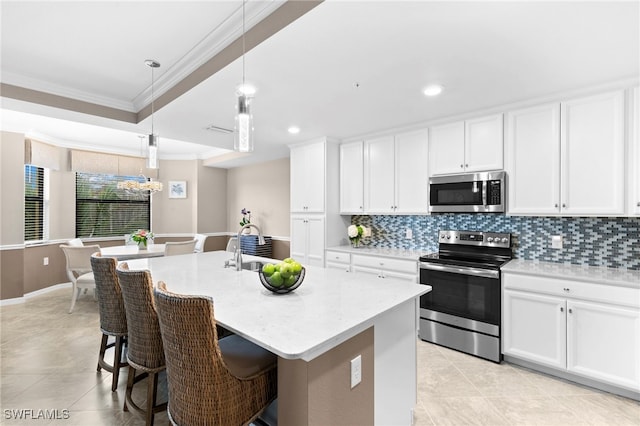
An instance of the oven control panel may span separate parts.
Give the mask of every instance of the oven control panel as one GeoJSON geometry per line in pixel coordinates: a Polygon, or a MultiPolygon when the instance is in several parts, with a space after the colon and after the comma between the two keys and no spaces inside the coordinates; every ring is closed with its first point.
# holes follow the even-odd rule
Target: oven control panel
{"type": "Polygon", "coordinates": [[[511,247],[511,233],[499,233],[475,231],[457,231],[449,230],[447,231],[439,231],[438,243],[443,244],[453,244],[478,246],[507,248],[511,247]]]}

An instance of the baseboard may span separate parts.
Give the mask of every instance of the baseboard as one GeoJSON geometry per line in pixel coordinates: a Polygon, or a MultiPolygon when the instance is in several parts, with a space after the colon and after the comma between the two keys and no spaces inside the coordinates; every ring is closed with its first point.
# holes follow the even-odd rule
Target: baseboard
{"type": "Polygon", "coordinates": [[[27,299],[28,299],[60,289],[65,288],[71,287],[71,282],[64,283],[58,284],[48,287],[31,292],[26,294],[21,297],[8,299],[4,300],[0,300],[0,307],[25,303],[27,299]]]}
{"type": "Polygon", "coordinates": [[[539,365],[535,363],[510,356],[504,354],[504,361],[513,364],[532,370],[569,381],[595,388],[600,390],[618,395],[638,401],[640,401],[640,393],[631,390],[590,379],[564,371],[559,370],[549,367],[539,365]]]}

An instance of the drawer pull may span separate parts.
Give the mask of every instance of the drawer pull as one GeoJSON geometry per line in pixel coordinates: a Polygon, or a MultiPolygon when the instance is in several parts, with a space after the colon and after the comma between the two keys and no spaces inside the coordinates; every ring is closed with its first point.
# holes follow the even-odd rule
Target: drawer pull
{"type": "Polygon", "coordinates": [[[568,288],[564,288],[562,289],[566,292],[570,292],[570,289],[568,288]]]}

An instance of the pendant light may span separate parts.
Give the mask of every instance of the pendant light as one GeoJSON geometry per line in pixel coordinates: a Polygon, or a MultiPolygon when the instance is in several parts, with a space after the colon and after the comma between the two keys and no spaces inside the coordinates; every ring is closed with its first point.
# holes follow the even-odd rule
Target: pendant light
{"type": "Polygon", "coordinates": [[[151,79],[152,77],[151,86],[151,132],[148,136],[147,159],[147,168],[154,169],[158,169],[158,136],[154,132],[154,69],[160,67],[160,63],[154,60],[145,60],[145,64],[151,68],[151,79]]]}
{"type": "Polygon", "coordinates": [[[234,143],[234,150],[240,152],[252,152],[254,149],[253,130],[253,117],[251,111],[251,103],[255,90],[251,87],[245,84],[245,0],[242,0],[242,84],[238,87],[236,92],[237,100],[237,108],[235,120],[234,143]]]}

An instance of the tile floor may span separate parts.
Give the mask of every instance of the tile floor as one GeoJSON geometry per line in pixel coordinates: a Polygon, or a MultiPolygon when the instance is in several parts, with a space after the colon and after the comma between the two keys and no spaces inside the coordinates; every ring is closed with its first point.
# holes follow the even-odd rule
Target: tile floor
{"type": "MultiPolygon", "coordinates": [[[[0,424],[77,425],[143,425],[143,421],[131,414],[122,411],[127,372],[122,370],[118,392],[110,391],[111,375],[105,372],[96,373],[97,353],[100,341],[97,307],[91,296],[81,296],[72,315],[67,314],[70,289],[61,289],[30,298],[23,304],[0,307],[0,424]],[[58,410],[58,417],[69,417],[63,420],[17,420],[11,417],[11,409],[31,409],[36,416],[38,410],[58,410]]],[[[420,341],[418,345],[418,402],[415,413],[416,425],[640,425],[640,403],[627,399],[539,374],[505,363],[499,365],[420,341]]],[[[166,413],[156,415],[156,426],[169,425],[166,413]]],[[[142,391],[133,397],[141,400],[145,398],[142,391]]]]}

